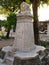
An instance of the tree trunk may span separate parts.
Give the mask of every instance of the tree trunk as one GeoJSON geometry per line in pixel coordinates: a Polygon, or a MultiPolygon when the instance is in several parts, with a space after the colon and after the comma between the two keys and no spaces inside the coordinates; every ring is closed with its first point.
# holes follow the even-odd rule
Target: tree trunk
{"type": "Polygon", "coordinates": [[[8,39],[9,38],[10,30],[8,28],[6,38],[8,39]]]}
{"type": "Polygon", "coordinates": [[[37,44],[38,46],[39,42],[39,33],[38,22],[38,0],[34,0],[33,5],[33,11],[34,23],[34,32],[35,44],[37,44]]]}

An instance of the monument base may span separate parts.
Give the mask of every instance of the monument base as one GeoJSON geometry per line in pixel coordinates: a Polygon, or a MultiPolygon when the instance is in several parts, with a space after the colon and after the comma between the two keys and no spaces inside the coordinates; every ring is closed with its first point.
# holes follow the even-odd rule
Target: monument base
{"type": "Polygon", "coordinates": [[[19,57],[15,57],[13,65],[39,65],[40,63],[39,56],[37,54],[36,56],[31,58],[25,59],[27,58],[23,59],[19,57]]]}
{"type": "Polygon", "coordinates": [[[45,52],[44,54],[45,48],[41,46],[36,46],[36,49],[33,50],[28,52],[23,52],[17,51],[14,58],[14,62],[13,65],[40,65],[40,59],[45,56],[45,52]],[[42,53],[41,54],[39,53],[41,50],[42,53]]]}
{"type": "Polygon", "coordinates": [[[13,52],[13,51],[12,52],[10,48],[12,48],[12,47],[9,47],[9,46],[5,47],[1,50],[7,53],[6,54],[4,60],[6,60],[6,63],[8,63],[9,64],[10,63],[10,65],[12,64],[12,65],[40,65],[40,61],[45,56],[45,52],[44,52],[46,50],[46,48],[42,46],[38,46],[38,45],[36,45],[36,48],[27,52],[27,51],[16,51],[16,52],[13,52]],[[12,56],[13,60],[11,59],[12,56]],[[8,62],[7,62],[8,59],[8,62]],[[9,51],[10,51],[10,52],[9,51]],[[8,57],[8,58],[7,57],[8,57]],[[10,58],[9,57],[10,57],[10,58]],[[9,59],[8,58],[9,58],[9,59]]]}

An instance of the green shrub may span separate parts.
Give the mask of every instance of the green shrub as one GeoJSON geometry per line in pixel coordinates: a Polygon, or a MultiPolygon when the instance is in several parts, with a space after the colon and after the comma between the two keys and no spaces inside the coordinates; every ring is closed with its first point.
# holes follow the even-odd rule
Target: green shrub
{"type": "Polygon", "coordinates": [[[39,43],[40,45],[45,47],[49,47],[49,42],[47,41],[40,41],[39,43]]]}

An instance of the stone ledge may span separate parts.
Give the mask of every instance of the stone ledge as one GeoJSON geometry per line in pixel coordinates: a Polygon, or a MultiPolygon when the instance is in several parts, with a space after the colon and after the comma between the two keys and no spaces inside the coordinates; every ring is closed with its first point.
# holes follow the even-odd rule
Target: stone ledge
{"type": "Polygon", "coordinates": [[[36,57],[28,59],[21,59],[17,57],[15,57],[13,65],[39,65],[40,63],[39,56],[37,55],[36,57]]]}

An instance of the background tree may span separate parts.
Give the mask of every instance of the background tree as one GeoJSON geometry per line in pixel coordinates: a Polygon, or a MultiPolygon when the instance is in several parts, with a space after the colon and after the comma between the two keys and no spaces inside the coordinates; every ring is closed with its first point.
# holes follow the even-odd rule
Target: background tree
{"type": "Polygon", "coordinates": [[[49,0],[30,0],[32,4],[33,12],[34,24],[34,34],[35,40],[35,44],[39,44],[39,36],[38,23],[38,6],[41,4],[45,4],[43,3],[49,4],[49,0]]]}
{"type": "Polygon", "coordinates": [[[4,27],[4,21],[0,20],[0,30],[3,25],[4,27]]]}
{"type": "Polygon", "coordinates": [[[12,12],[17,11],[20,9],[20,5],[22,1],[23,3],[23,0],[0,0],[0,6],[1,6],[8,11],[12,12]]]}
{"type": "MultiPolygon", "coordinates": [[[[19,9],[20,11],[20,5],[22,1],[23,3],[23,0],[0,0],[0,6],[3,8],[1,9],[7,12],[8,12],[8,14],[12,15],[10,13],[13,13],[14,11],[14,13],[18,11],[19,9]]],[[[7,39],[9,37],[9,33],[10,29],[9,30],[8,24],[9,26],[12,22],[13,21],[9,21],[8,17],[7,20],[8,20],[6,24],[6,25],[8,28],[7,33],[7,37],[6,35],[7,39]],[[10,24],[9,24],[9,23],[10,23],[10,24]]],[[[12,19],[12,18],[11,17],[11,19],[12,19]]],[[[15,25],[16,25],[16,24],[15,23],[15,25]]],[[[15,29],[15,26],[14,27],[15,29]]]]}
{"type": "Polygon", "coordinates": [[[14,13],[13,13],[9,14],[9,16],[7,17],[7,21],[4,22],[4,25],[8,32],[7,33],[6,38],[9,38],[9,34],[11,29],[16,26],[17,18],[16,19],[16,14],[14,13]]]}

